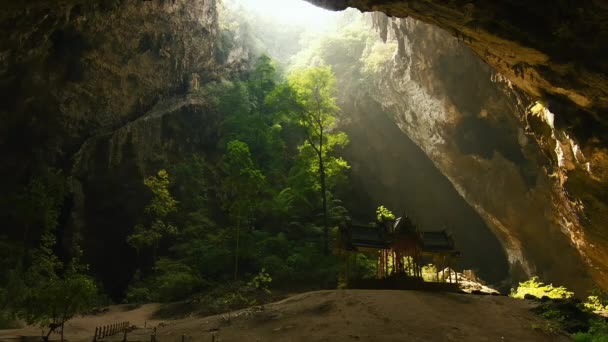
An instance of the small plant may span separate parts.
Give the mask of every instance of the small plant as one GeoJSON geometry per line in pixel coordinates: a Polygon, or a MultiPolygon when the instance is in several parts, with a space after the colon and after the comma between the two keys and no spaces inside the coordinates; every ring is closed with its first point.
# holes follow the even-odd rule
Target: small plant
{"type": "Polygon", "coordinates": [[[254,305],[255,301],[248,300],[240,291],[236,291],[234,292],[230,292],[225,295],[222,299],[223,299],[223,303],[226,307],[231,308],[236,308],[249,305],[254,305]]]}
{"type": "Polygon", "coordinates": [[[270,275],[266,272],[265,268],[262,268],[262,269],[257,275],[252,278],[248,285],[256,289],[261,290],[267,294],[271,293],[269,286],[272,281],[272,279],[270,275]]]}
{"type": "Polygon", "coordinates": [[[557,310],[551,309],[541,313],[540,316],[544,318],[561,324],[561,323],[565,322],[566,318],[563,313],[557,310]]]}
{"type": "Polygon", "coordinates": [[[586,332],[581,332],[575,333],[571,335],[572,339],[577,342],[608,342],[608,323],[603,319],[599,319],[595,320],[592,320],[590,329],[586,332]]]}
{"type": "Polygon", "coordinates": [[[379,206],[376,211],[377,219],[378,222],[382,222],[391,221],[395,220],[395,216],[390,210],[383,206],[379,206]]]}
{"type": "Polygon", "coordinates": [[[608,309],[608,306],[603,303],[598,296],[590,295],[592,296],[588,296],[587,301],[583,302],[583,306],[587,309],[591,311],[602,311],[608,309]]]}
{"type": "Polygon", "coordinates": [[[599,311],[604,311],[608,310],[608,293],[598,288],[592,290],[586,300],[583,304],[584,308],[590,311],[596,312],[599,311]]]}
{"type": "Polygon", "coordinates": [[[424,281],[431,282],[437,281],[437,269],[435,265],[433,264],[429,264],[422,267],[422,277],[424,281]]]}
{"type": "Polygon", "coordinates": [[[514,298],[522,299],[528,294],[532,295],[538,298],[542,298],[544,296],[548,297],[552,299],[564,299],[573,297],[573,292],[569,291],[569,290],[562,286],[556,287],[551,284],[545,284],[540,281],[538,277],[534,277],[529,280],[524,282],[519,283],[518,289],[512,289],[510,296],[514,298]]]}
{"type": "Polygon", "coordinates": [[[531,325],[532,329],[540,331],[548,335],[554,335],[559,333],[560,331],[560,327],[558,323],[556,322],[551,321],[547,321],[540,324],[534,323],[531,325]]]}

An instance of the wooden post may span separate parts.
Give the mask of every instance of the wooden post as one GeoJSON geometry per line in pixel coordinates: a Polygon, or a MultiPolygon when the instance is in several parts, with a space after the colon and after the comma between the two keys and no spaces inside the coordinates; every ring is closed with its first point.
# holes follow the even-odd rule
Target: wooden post
{"type": "Polygon", "coordinates": [[[96,326],[94,335],[93,340],[93,342],[96,342],[97,338],[98,330],[98,326],[97,328],[96,326]]]}
{"type": "Polygon", "coordinates": [[[445,282],[445,254],[442,258],[442,282],[445,282]]]}
{"type": "Polygon", "coordinates": [[[449,274],[448,276],[450,285],[452,282],[452,267],[451,262],[448,262],[448,269],[449,274]]]}
{"type": "Polygon", "coordinates": [[[185,334],[182,334],[181,341],[181,342],[185,342],[185,334]]]}
{"type": "Polygon", "coordinates": [[[122,340],[123,342],[127,342],[127,331],[128,330],[124,329],[123,334],[123,340],[122,340]]]}

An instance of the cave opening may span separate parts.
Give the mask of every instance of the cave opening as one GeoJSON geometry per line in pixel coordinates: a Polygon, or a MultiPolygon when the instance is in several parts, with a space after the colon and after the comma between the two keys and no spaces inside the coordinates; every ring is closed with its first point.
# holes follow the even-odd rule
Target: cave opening
{"type": "MultiPolygon", "coordinates": [[[[424,306],[445,297],[431,294],[434,284],[447,285],[434,289],[524,297],[548,295],[563,299],[585,296],[594,285],[606,286],[607,160],[605,125],[598,109],[605,107],[603,61],[585,65],[592,51],[602,50],[603,31],[575,42],[583,56],[564,52],[566,38],[591,30],[602,17],[599,2],[581,2],[573,12],[562,1],[539,22],[527,20],[545,9],[537,4],[464,2],[312,0],[61,1],[38,0],[30,2],[9,1],[0,16],[0,90],[5,96],[0,105],[0,189],[0,329],[21,324],[16,318],[57,328],[79,313],[111,317],[93,306],[108,306],[112,314],[138,312],[150,320],[199,313],[205,316],[272,302],[299,292],[330,290],[303,294],[306,314],[330,315],[353,304],[368,308],[385,295],[384,311],[399,297],[392,292],[359,292],[366,280],[374,290],[407,284],[424,306]],[[582,27],[555,21],[563,13],[571,21],[586,20],[582,27]],[[463,283],[451,287],[453,270],[458,271],[463,283]],[[309,4],[315,3],[343,11],[329,11],[309,4]],[[532,22],[546,27],[532,31],[532,22]]],[[[608,308],[608,295],[594,292],[577,310],[608,308]]],[[[495,306],[471,296],[460,301],[479,310],[495,306]]],[[[577,331],[588,331],[591,318],[581,315],[583,321],[577,331]]],[[[263,305],[246,314],[265,316],[263,305]]],[[[496,298],[509,308],[514,299],[496,298]]]]}
{"type": "MultiPolygon", "coordinates": [[[[228,32],[231,25],[240,27],[232,35],[242,37],[252,56],[264,54],[275,60],[285,74],[295,69],[328,64],[336,75],[338,86],[337,100],[341,109],[339,128],[349,136],[349,143],[343,153],[350,166],[351,188],[342,190],[340,194],[351,217],[360,222],[371,222],[374,217],[373,208],[383,204],[400,215],[405,214],[411,218],[423,229],[447,229],[453,234],[463,253],[460,267],[476,270],[481,278],[503,288],[509,288],[509,264],[507,254],[499,239],[482,216],[461,196],[425,149],[424,142],[414,140],[408,136],[409,132],[400,128],[402,116],[408,112],[412,127],[416,125],[415,115],[426,115],[415,110],[408,110],[409,102],[421,101],[403,92],[401,108],[392,108],[383,103],[396,101],[372,89],[384,77],[403,78],[402,70],[389,70],[388,65],[409,63],[408,56],[399,56],[399,49],[408,50],[419,48],[407,40],[424,39],[411,32],[411,37],[401,36],[391,26],[390,19],[379,13],[364,13],[351,9],[341,12],[335,12],[318,8],[303,1],[225,1],[219,20],[228,32]]],[[[418,70],[425,77],[436,77],[432,86],[441,89],[458,110],[467,113],[445,139],[451,139],[463,155],[492,158],[494,151],[519,164],[526,163],[517,141],[500,129],[501,125],[476,114],[487,107],[485,97],[498,96],[502,94],[472,94],[486,76],[487,85],[496,88],[502,87],[489,81],[491,76],[454,38],[445,36],[441,42],[451,46],[447,51],[436,52],[427,47],[422,56],[437,60],[435,70],[418,70]],[[469,75],[473,75],[470,87],[461,84],[469,75]]],[[[526,181],[535,182],[535,175],[530,175],[526,181]]]]}

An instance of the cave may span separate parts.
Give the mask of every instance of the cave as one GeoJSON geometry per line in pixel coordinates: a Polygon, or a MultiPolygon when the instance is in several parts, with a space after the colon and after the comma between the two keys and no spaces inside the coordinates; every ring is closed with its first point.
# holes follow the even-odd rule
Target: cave
{"type": "MultiPolygon", "coordinates": [[[[106,1],[6,1],[0,13],[0,104],[1,198],[0,265],[6,269],[31,262],[35,256],[27,254],[42,245],[49,230],[57,241],[52,250],[63,263],[79,256],[99,286],[114,301],[128,301],[130,288],[141,283],[144,268],[157,277],[155,262],[164,257],[165,267],[187,273],[167,259],[178,252],[214,265],[229,252],[204,253],[203,244],[184,252],[189,236],[153,243],[154,254],[144,255],[130,242],[157,195],[149,180],[160,170],[170,170],[170,193],[185,196],[172,205],[192,212],[174,222],[196,226],[219,246],[230,245],[218,231],[234,223],[224,198],[236,197],[224,183],[228,140],[255,134],[249,148],[267,187],[277,186],[276,194],[256,189],[268,208],[287,197],[300,207],[285,209],[255,209],[244,228],[242,261],[234,272],[253,276],[254,269],[286,269],[281,260],[297,260],[286,246],[323,233],[310,222],[319,222],[320,203],[289,198],[299,184],[296,156],[306,152],[299,140],[306,132],[294,122],[276,120],[284,113],[240,125],[225,118],[246,111],[270,112],[272,95],[256,99],[267,85],[247,81],[256,75],[259,59],[269,57],[278,75],[305,67],[330,67],[336,82],[337,129],[349,137],[336,160],[344,175],[331,180],[330,209],[359,222],[373,221],[375,208],[382,205],[413,220],[420,228],[449,230],[462,253],[458,265],[503,292],[532,277],[569,288],[582,297],[593,289],[608,290],[608,121],[605,117],[608,107],[608,5],[601,1],[562,1],[549,5],[541,1],[491,1],[308,0],[287,6],[302,6],[292,13],[277,3],[248,0],[106,1]],[[245,91],[251,99],[242,109],[233,103],[245,91]],[[272,258],[257,255],[256,249],[278,251],[272,258]],[[261,128],[269,126],[267,135],[250,133],[261,128]],[[284,158],[276,158],[271,148],[280,148],[284,158]],[[197,180],[183,185],[180,176],[197,180]],[[255,242],[260,235],[269,241],[255,242]],[[10,255],[23,255],[17,262],[10,255]]],[[[226,282],[232,275],[209,266],[208,277],[195,288],[208,288],[216,276],[226,282]]],[[[334,287],[335,279],[315,283],[316,288],[334,287]]],[[[0,291],[10,277],[0,276],[0,291]]]]}

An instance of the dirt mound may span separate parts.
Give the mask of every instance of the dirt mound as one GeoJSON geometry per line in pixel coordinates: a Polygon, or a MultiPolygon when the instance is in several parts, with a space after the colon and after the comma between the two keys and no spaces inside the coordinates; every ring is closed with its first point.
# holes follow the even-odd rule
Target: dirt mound
{"type": "Polygon", "coordinates": [[[178,321],[159,331],[159,341],[176,341],[177,336],[186,335],[186,341],[210,341],[213,333],[221,341],[301,341],[305,342],[320,341],[512,341],[569,341],[565,335],[548,335],[538,328],[548,323],[530,312],[531,303],[502,296],[477,296],[464,294],[384,290],[338,290],[305,293],[268,305],[255,307],[226,314],[202,318],[193,317],[178,321]]]}
{"type": "MultiPolygon", "coordinates": [[[[65,332],[69,341],[91,341],[95,326],[118,321],[128,321],[141,327],[145,321],[148,327],[157,326],[157,342],[207,342],[212,340],[224,342],[234,341],[253,342],[283,341],[303,342],[326,341],[338,342],[343,341],[569,341],[566,335],[549,335],[541,328],[549,323],[529,311],[535,304],[502,296],[478,296],[465,294],[390,290],[334,290],[304,293],[270,304],[208,317],[192,316],[163,322],[151,320],[159,309],[159,305],[147,305],[133,310],[124,306],[111,307],[108,312],[77,318],[69,322],[65,332]]],[[[30,335],[40,333],[35,327],[10,331],[0,331],[0,341],[9,336],[30,335]]]]}

